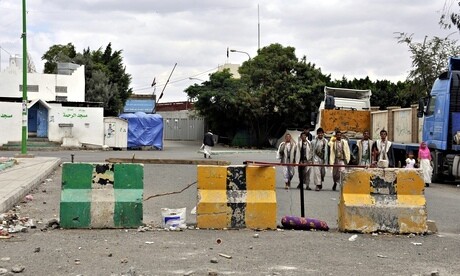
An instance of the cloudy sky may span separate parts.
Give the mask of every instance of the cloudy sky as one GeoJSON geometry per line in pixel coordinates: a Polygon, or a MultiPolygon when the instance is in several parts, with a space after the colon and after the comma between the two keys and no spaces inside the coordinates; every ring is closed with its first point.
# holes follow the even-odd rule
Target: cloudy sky
{"type": "MultiPolygon", "coordinates": [[[[451,4],[452,0],[330,0],[324,1],[302,0],[262,0],[258,1],[236,0],[196,0],[133,0],[129,1],[95,0],[64,1],[60,0],[27,0],[27,20],[28,50],[38,71],[43,72],[43,63],[41,57],[51,45],[73,43],[79,52],[88,47],[93,50],[106,47],[110,41],[114,50],[122,50],[127,72],[132,75],[132,87],[136,94],[150,94],[154,91],[150,86],[154,77],[157,83],[157,95],[162,90],[176,62],[177,66],[166,88],[161,102],[179,101],[188,99],[183,89],[197,82],[208,79],[208,74],[214,72],[218,66],[227,63],[241,63],[249,58],[247,54],[235,52],[226,55],[226,47],[248,53],[252,57],[256,56],[260,37],[260,48],[275,43],[294,47],[298,58],[305,56],[325,73],[337,78],[344,76],[350,79],[368,76],[372,79],[404,80],[410,68],[411,61],[407,46],[396,42],[395,32],[413,33],[416,40],[421,42],[426,35],[444,37],[452,33],[451,38],[458,39],[460,35],[454,30],[442,30],[438,24],[440,15],[446,3],[451,4]],[[257,29],[260,21],[260,36],[257,29]]],[[[6,68],[9,55],[22,54],[22,11],[21,0],[0,0],[0,38],[1,70],[6,68]]]]}

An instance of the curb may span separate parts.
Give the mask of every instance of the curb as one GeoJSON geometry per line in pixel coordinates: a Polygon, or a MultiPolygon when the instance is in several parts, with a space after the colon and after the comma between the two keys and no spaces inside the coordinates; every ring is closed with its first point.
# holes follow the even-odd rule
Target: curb
{"type": "MultiPolygon", "coordinates": [[[[36,173],[31,181],[25,180],[21,180],[21,175],[16,175],[14,178],[18,184],[11,193],[7,193],[0,198],[0,213],[6,212],[10,209],[33,189],[41,183],[61,164],[61,158],[46,158],[47,160],[33,164],[28,165],[31,166],[41,166],[42,171],[35,171],[36,173]],[[43,163],[47,164],[47,167],[43,169],[43,163]],[[46,163],[50,162],[50,164],[46,163]]],[[[14,166],[3,172],[3,174],[11,174],[12,170],[17,170],[21,173],[27,164],[21,164],[21,160],[28,159],[31,158],[17,158],[20,164],[14,166]]]]}

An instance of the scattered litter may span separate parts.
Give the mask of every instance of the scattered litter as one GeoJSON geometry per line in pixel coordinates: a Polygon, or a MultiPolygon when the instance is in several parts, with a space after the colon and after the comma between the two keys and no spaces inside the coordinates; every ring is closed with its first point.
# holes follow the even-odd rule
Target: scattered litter
{"type": "Polygon", "coordinates": [[[80,265],[81,263],[80,259],[75,259],[74,262],[76,265],[80,265]]]}
{"type": "Polygon", "coordinates": [[[219,244],[223,243],[222,242],[222,241],[219,237],[217,240],[216,238],[216,243],[219,244]]]}
{"type": "Polygon", "coordinates": [[[372,233],[372,236],[378,236],[380,234],[376,233],[372,233]]]}
{"type": "Polygon", "coordinates": [[[146,241],[145,244],[154,244],[154,242],[152,241],[146,241]]]}
{"type": "Polygon", "coordinates": [[[120,263],[128,263],[128,260],[126,259],[122,259],[121,258],[120,263]]]}
{"type": "Polygon", "coordinates": [[[190,214],[195,215],[196,213],[196,206],[191,210],[190,214]]]}
{"type": "Polygon", "coordinates": [[[383,255],[379,255],[381,254],[377,255],[377,257],[382,258],[389,258],[387,256],[383,255]]]}
{"type": "Polygon", "coordinates": [[[176,230],[177,228],[182,229],[186,229],[187,227],[185,223],[186,219],[186,208],[171,209],[167,208],[161,208],[162,222],[162,227],[164,228],[168,228],[171,230],[176,230]]]}
{"type": "Polygon", "coordinates": [[[0,275],[6,275],[8,272],[8,270],[4,268],[0,268],[0,275]]]}
{"type": "Polygon", "coordinates": [[[9,261],[12,259],[9,257],[2,257],[0,260],[1,261],[9,261]]]}
{"type": "Polygon", "coordinates": [[[253,235],[253,238],[259,238],[259,233],[258,235],[257,233],[253,235]]]}
{"type": "Polygon", "coordinates": [[[41,251],[41,248],[40,247],[36,247],[34,250],[34,253],[37,253],[41,251]]]}
{"type": "Polygon", "coordinates": [[[442,237],[440,238],[445,237],[444,235],[440,234],[438,234],[437,237],[442,237]]]}
{"type": "Polygon", "coordinates": [[[33,199],[33,195],[29,194],[25,196],[25,200],[28,201],[32,201],[33,199]]]}
{"type": "Polygon", "coordinates": [[[417,246],[421,246],[423,244],[419,242],[412,242],[413,245],[417,246]]]}
{"type": "Polygon", "coordinates": [[[406,237],[411,238],[415,237],[415,234],[413,233],[411,233],[406,237]]]}
{"type": "Polygon", "coordinates": [[[253,246],[249,246],[249,249],[253,249],[253,246]]]}
{"type": "Polygon", "coordinates": [[[225,258],[230,259],[232,258],[232,256],[221,253],[218,254],[218,255],[225,258]]]}
{"type": "Polygon", "coordinates": [[[334,198],[331,198],[332,201],[336,201],[338,199],[334,198]]]}
{"type": "Polygon", "coordinates": [[[355,241],[357,239],[358,235],[355,234],[353,235],[347,240],[351,241],[355,241]]]}

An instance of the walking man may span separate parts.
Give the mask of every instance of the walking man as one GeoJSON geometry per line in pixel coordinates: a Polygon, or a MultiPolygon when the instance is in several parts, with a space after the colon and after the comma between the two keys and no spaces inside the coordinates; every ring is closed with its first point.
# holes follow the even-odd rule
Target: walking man
{"type": "MultiPolygon", "coordinates": [[[[298,163],[301,164],[306,164],[310,163],[311,157],[311,143],[308,139],[308,132],[305,131],[301,133],[300,137],[300,141],[298,145],[299,155],[298,153],[299,157],[298,163]]],[[[305,184],[307,190],[312,190],[309,186],[310,182],[310,177],[311,167],[307,166],[298,166],[299,180],[299,185],[296,187],[299,189],[303,189],[303,184],[305,184]]]]}
{"type": "Polygon", "coordinates": [[[358,152],[358,165],[366,166],[370,166],[372,164],[371,161],[371,151],[374,141],[370,139],[369,130],[368,132],[367,130],[363,132],[363,138],[357,142],[358,152]]]}
{"type": "MultiPolygon", "coordinates": [[[[291,134],[287,133],[284,141],[280,143],[277,153],[277,156],[281,163],[295,163],[296,159],[297,147],[296,142],[292,139],[291,134]]],[[[285,190],[290,188],[291,181],[294,175],[295,171],[294,166],[283,166],[283,176],[285,183],[285,190]]]]}
{"type": "MultiPolygon", "coordinates": [[[[349,146],[347,140],[342,139],[342,134],[340,130],[337,130],[335,134],[335,141],[331,141],[329,144],[330,148],[330,158],[329,160],[330,164],[339,165],[347,165],[350,160],[350,151],[349,146]]],[[[337,184],[341,185],[341,172],[345,170],[345,167],[339,167],[334,166],[332,171],[334,184],[333,185],[332,190],[335,191],[337,187],[337,184]]]]}
{"type": "Polygon", "coordinates": [[[208,130],[207,134],[206,132],[203,139],[204,151],[204,158],[208,158],[208,156],[210,160],[211,158],[212,147],[214,146],[214,142],[213,135],[211,131],[212,130],[208,130]]]}
{"type": "MultiPolygon", "coordinates": [[[[328,142],[326,138],[324,138],[324,131],[322,128],[318,128],[316,137],[312,140],[311,145],[311,163],[315,165],[326,165],[328,158],[328,148],[327,144],[328,142]]],[[[310,169],[312,170],[313,178],[314,185],[316,186],[315,191],[318,191],[322,189],[322,182],[324,178],[325,174],[325,168],[321,166],[314,166],[310,169]]]]}

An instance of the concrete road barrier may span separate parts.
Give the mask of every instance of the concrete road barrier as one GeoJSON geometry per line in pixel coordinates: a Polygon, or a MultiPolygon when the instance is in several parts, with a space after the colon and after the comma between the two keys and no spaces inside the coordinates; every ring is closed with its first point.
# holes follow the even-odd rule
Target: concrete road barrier
{"type": "Polygon", "coordinates": [[[143,181],[144,173],[142,164],[112,164],[106,163],[102,164],[80,163],[64,163],[62,170],[62,186],[60,208],[60,225],[64,228],[135,228],[142,225],[143,217],[143,181]]]}
{"type": "Polygon", "coordinates": [[[343,185],[341,191],[341,197],[338,208],[338,226],[340,231],[368,233],[380,231],[399,234],[408,233],[423,233],[427,232],[427,219],[426,202],[424,194],[424,183],[421,170],[407,169],[376,169],[355,169],[348,171],[342,173],[343,185]]]}
{"type": "Polygon", "coordinates": [[[202,228],[212,228],[216,229],[233,228],[270,229],[276,229],[276,212],[277,208],[275,188],[276,180],[276,172],[274,167],[244,166],[207,166],[203,165],[198,167],[197,179],[198,183],[197,227],[202,228]]]}

